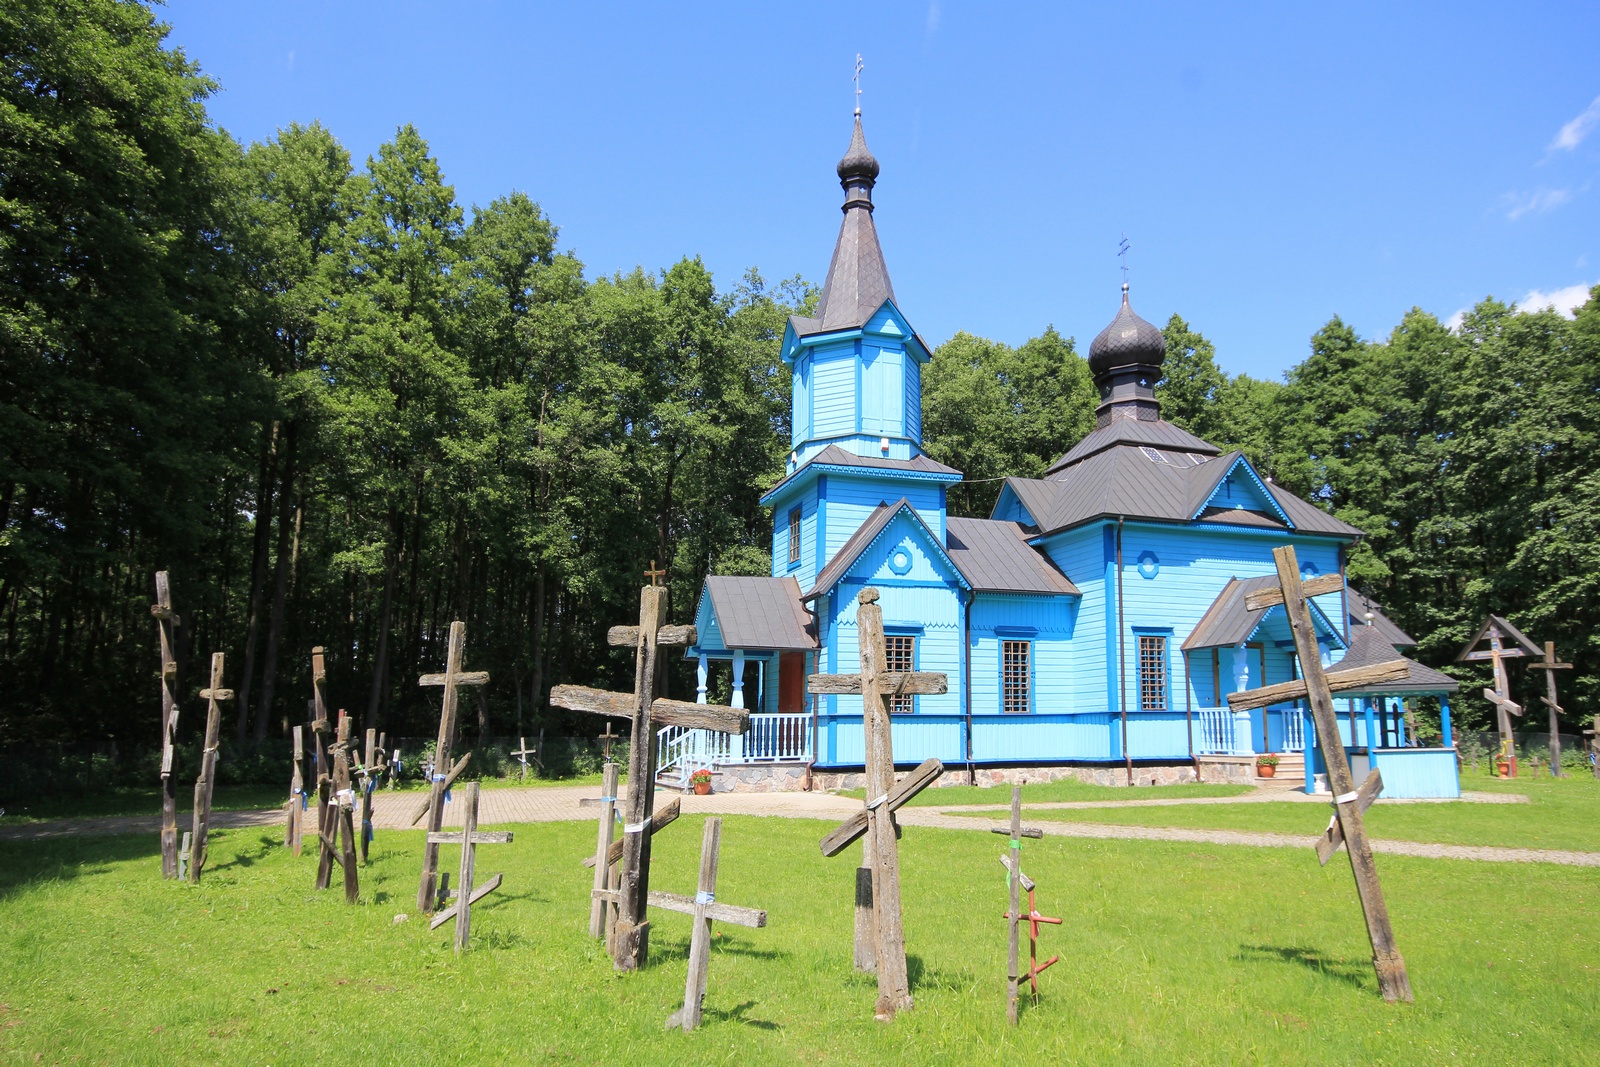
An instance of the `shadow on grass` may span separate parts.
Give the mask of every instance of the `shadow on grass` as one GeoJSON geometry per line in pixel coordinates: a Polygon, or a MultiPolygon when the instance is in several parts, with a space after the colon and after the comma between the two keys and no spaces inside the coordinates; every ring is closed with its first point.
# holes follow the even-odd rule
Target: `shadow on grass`
{"type": "MultiPolygon", "coordinates": [[[[281,849],[281,842],[263,834],[258,838],[257,847],[250,851],[239,851],[231,860],[213,865],[208,864],[206,870],[216,873],[233,867],[248,868],[271,853],[281,849]]],[[[213,831],[208,838],[208,845],[226,836],[226,831],[213,831]]]]}
{"type": "MultiPolygon", "coordinates": [[[[711,942],[711,952],[721,955],[729,955],[762,960],[787,960],[793,957],[789,951],[759,948],[742,938],[731,937],[720,930],[713,930],[711,942]]],[[[690,951],[690,939],[653,938],[650,942],[649,955],[651,962],[687,961],[690,951]]]]}
{"type": "Polygon", "coordinates": [[[12,897],[37,883],[70,880],[89,875],[106,873],[112,864],[139,860],[154,859],[150,874],[154,880],[161,881],[159,834],[127,834],[123,835],[50,838],[0,843],[0,901],[12,897]]]}
{"type": "Polygon", "coordinates": [[[1343,959],[1331,959],[1314,949],[1296,946],[1242,945],[1235,960],[1253,963],[1276,961],[1300,966],[1357,988],[1365,988],[1372,973],[1369,966],[1343,959]]]}
{"type": "Polygon", "coordinates": [[[920,956],[907,954],[907,975],[909,988],[913,993],[920,989],[939,989],[957,991],[969,988],[975,980],[974,974],[967,970],[953,970],[928,967],[920,956]]]}
{"type": "Polygon", "coordinates": [[[747,1001],[731,1009],[723,1010],[712,1008],[702,1008],[702,1015],[707,1018],[713,1018],[721,1021],[732,1022],[758,1029],[770,1031],[777,1031],[782,1029],[781,1025],[768,1020],[749,1019],[746,1014],[757,1002],[747,1001]]]}

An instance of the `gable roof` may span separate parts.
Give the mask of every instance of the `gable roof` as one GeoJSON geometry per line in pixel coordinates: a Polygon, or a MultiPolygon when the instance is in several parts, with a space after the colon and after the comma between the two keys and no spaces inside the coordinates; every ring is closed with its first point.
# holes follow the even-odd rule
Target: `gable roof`
{"type": "Polygon", "coordinates": [[[1408,665],[1408,674],[1403,680],[1379,683],[1368,689],[1344,691],[1341,696],[1373,695],[1416,692],[1423,693],[1453,693],[1459,691],[1460,683],[1441,672],[1402,655],[1377,626],[1361,626],[1353,630],[1349,648],[1343,658],[1329,668],[1328,673],[1375,665],[1402,658],[1408,665]]]}
{"type": "MultiPolygon", "coordinates": [[[[1245,579],[1231,578],[1181,647],[1184,651],[1236,645],[1250,639],[1273,612],[1282,610],[1281,605],[1258,611],[1248,610],[1245,600],[1250,594],[1278,586],[1277,575],[1264,575],[1245,579]]],[[[1335,638],[1341,646],[1345,643],[1342,634],[1312,600],[1310,606],[1314,624],[1335,638]]]]}
{"type": "Polygon", "coordinates": [[[1347,597],[1349,631],[1353,634],[1359,629],[1367,627],[1369,622],[1365,613],[1372,612],[1371,627],[1375,629],[1391,644],[1397,647],[1416,647],[1419,643],[1363,597],[1358,600],[1355,589],[1350,589],[1351,596],[1347,597]]]}
{"type": "Polygon", "coordinates": [[[1026,543],[1028,535],[1019,523],[972,518],[948,517],[946,547],[951,560],[966,578],[974,591],[1055,595],[1079,595],[1079,589],[1041,553],[1026,543]]]}
{"type": "Polygon", "coordinates": [[[1542,660],[1544,656],[1544,650],[1535,644],[1513,625],[1500,616],[1490,614],[1472,639],[1463,646],[1456,658],[1457,662],[1465,661],[1468,655],[1481,643],[1487,640],[1491,626],[1498,628],[1503,635],[1510,637],[1514,645],[1523,651],[1510,651],[1511,655],[1529,655],[1542,660]]]}
{"type": "Polygon", "coordinates": [[[762,496],[761,503],[766,504],[786,485],[812,467],[824,472],[834,470],[847,472],[852,468],[887,471],[909,477],[941,483],[952,484],[961,480],[962,473],[920,453],[913,459],[905,460],[860,456],[849,452],[837,445],[829,445],[777,483],[762,496]]]}
{"type": "Polygon", "coordinates": [[[1283,525],[1295,526],[1264,482],[1240,451],[1232,451],[1216,460],[1197,465],[1189,479],[1190,487],[1191,519],[1197,519],[1207,511],[1253,511],[1248,508],[1212,506],[1218,492],[1241,466],[1248,476],[1248,485],[1254,488],[1256,497],[1270,509],[1271,515],[1261,512],[1256,513],[1265,517],[1276,517],[1283,525]]]}
{"type": "Polygon", "coordinates": [[[802,607],[798,582],[792,577],[708,576],[704,587],[722,634],[724,646],[730,649],[796,650],[817,648],[814,620],[802,607]]]}
{"type": "Polygon", "coordinates": [[[845,542],[824,568],[811,589],[803,595],[802,600],[813,600],[832,589],[856,561],[900,513],[905,512],[922,532],[933,551],[949,566],[963,586],[970,588],[970,582],[956,565],[932,531],[905,497],[892,504],[880,504],[867,519],[845,542]]]}
{"type": "Polygon", "coordinates": [[[1150,446],[1160,449],[1206,457],[1217,456],[1220,449],[1173,424],[1162,420],[1151,421],[1121,418],[1091,432],[1047,469],[1047,477],[1065,469],[1083,459],[1117,445],[1150,446]]]}
{"type": "Polygon", "coordinates": [[[1239,509],[1210,509],[1205,506],[1216,486],[1241,462],[1249,464],[1239,453],[1206,457],[1147,446],[1115,444],[1087,456],[1046,479],[1007,478],[1006,485],[1037,522],[1041,533],[1051,533],[1101,517],[1122,517],[1172,522],[1204,521],[1257,526],[1344,537],[1358,537],[1360,530],[1268,483],[1255,480],[1263,495],[1277,505],[1278,515],[1239,509]]]}

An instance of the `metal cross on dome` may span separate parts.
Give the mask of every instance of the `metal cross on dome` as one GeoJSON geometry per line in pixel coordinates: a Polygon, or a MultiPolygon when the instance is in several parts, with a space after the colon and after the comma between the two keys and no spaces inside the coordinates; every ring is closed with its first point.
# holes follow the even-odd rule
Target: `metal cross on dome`
{"type": "Polygon", "coordinates": [[[854,90],[855,98],[855,116],[861,115],[860,100],[861,93],[860,82],[860,77],[861,73],[864,68],[864,63],[861,54],[857,53],[854,69],[853,79],[855,86],[854,90]]]}
{"type": "Polygon", "coordinates": [[[1119,245],[1119,250],[1117,254],[1121,262],[1121,271],[1123,275],[1123,280],[1125,287],[1128,281],[1128,274],[1127,255],[1131,247],[1131,245],[1125,233],[1123,233],[1119,245]]]}

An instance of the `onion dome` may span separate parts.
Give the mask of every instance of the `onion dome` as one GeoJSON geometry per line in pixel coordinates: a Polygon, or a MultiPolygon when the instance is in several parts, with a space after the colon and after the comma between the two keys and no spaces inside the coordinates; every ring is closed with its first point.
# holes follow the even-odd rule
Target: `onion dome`
{"type": "Polygon", "coordinates": [[[1132,311],[1128,294],[1128,285],[1124,282],[1121,308],[1111,323],[1096,336],[1090,345],[1089,364],[1091,371],[1097,378],[1119,368],[1138,366],[1157,368],[1163,363],[1165,354],[1165,339],[1161,330],[1132,311]]]}
{"type": "Polygon", "coordinates": [[[870,185],[880,175],[880,165],[867,147],[865,140],[859,112],[856,113],[852,139],[845,155],[839,162],[836,169],[842,183],[847,183],[854,179],[863,179],[870,185]]]}

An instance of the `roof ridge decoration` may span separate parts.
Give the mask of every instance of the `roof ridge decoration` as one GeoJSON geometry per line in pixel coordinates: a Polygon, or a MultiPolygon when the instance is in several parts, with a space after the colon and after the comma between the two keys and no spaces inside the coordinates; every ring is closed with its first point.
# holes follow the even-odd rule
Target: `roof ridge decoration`
{"type": "Polygon", "coordinates": [[[880,504],[845,542],[819,573],[813,587],[801,597],[801,601],[811,601],[828,592],[844,577],[850,566],[868,551],[902,512],[908,513],[934,552],[957,578],[962,587],[971,590],[971,583],[949,554],[941,542],[906,497],[901,497],[897,502],[880,504]]]}

